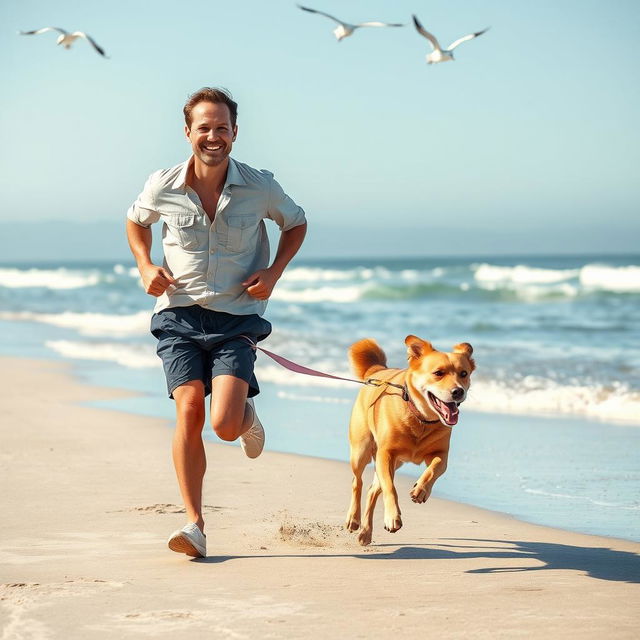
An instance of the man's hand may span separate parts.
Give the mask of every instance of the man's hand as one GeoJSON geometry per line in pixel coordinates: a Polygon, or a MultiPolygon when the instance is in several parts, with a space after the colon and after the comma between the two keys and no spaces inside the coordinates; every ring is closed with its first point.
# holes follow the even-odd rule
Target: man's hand
{"type": "Polygon", "coordinates": [[[242,284],[245,288],[247,293],[258,300],[267,300],[270,296],[276,283],[282,274],[271,267],[269,268],[257,271],[249,276],[242,284]]]}
{"type": "Polygon", "coordinates": [[[177,281],[163,268],[152,264],[139,268],[144,288],[147,293],[155,297],[162,295],[170,285],[175,285],[177,281]]]}

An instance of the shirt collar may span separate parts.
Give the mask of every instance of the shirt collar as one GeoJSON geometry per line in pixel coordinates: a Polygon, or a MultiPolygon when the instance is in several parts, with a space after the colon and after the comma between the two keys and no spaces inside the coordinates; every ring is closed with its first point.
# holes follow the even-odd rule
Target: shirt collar
{"type": "Polygon", "coordinates": [[[226,180],[225,185],[246,185],[247,183],[240,171],[237,163],[233,158],[229,157],[229,163],[228,167],[226,180]]]}
{"type": "MultiPolygon", "coordinates": [[[[241,174],[241,173],[236,162],[233,158],[229,157],[229,161],[225,183],[225,187],[228,185],[245,185],[246,181],[241,174]]],[[[188,160],[184,162],[173,184],[173,188],[177,189],[186,187],[187,176],[190,169],[193,164],[194,159],[192,155],[188,160]]]]}

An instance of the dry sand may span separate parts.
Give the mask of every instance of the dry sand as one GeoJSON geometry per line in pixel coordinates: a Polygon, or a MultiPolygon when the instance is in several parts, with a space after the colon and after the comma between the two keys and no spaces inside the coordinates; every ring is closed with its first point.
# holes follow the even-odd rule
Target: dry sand
{"type": "Polygon", "coordinates": [[[0,525],[0,640],[124,638],[436,638],[637,638],[640,624],[640,544],[567,532],[524,523],[500,514],[436,499],[417,506],[409,500],[410,478],[397,478],[405,526],[394,535],[383,531],[379,504],[373,545],[363,548],[341,528],[350,493],[350,469],[342,463],[267,452],[256,461],[246,460],[238,447],[207,444],[209,470],[205,482],[205,495],[209,558],[195,561],[166,549],[166,537],[185,522],[170,460],[171,428],[160,420],[86,407],[79,404],[121,394],[114,391],[90,387],[73,380],[66,364],[2,358],[0,395],[2,514],[0,525]]]}

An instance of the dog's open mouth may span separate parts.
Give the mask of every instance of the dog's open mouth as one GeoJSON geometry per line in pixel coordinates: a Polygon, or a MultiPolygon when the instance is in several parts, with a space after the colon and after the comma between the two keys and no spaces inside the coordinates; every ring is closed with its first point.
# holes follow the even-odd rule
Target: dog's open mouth
{"type": "Polygon", "coordinates": [[[457,424],[459,413],[458,404],[454,402],[445,403],[438,398],[432,393],[428,391],[428,400],[431,407],[439,416],[444,424],[449,426],[453,426],[457,424]]]}

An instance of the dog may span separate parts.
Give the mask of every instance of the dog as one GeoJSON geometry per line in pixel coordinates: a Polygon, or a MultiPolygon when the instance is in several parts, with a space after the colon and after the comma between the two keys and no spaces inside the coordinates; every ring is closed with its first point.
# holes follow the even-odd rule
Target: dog
{"type": "Polygon", "coordinates": [[[437,351],[432,344],[410,334],[406,339],[408,366],[405,370],[387,368],[386,355],[373,339],[365,339],[354,343],[349,350],[349,360],[358,379],[370,382],[361,389],[353,407],[349,428],[350,460],[353,473],[352,496],[345,526],[351,533],[361,529],[357,539],[362,546],[371,543],[374,511],[378,496],[382,493],[384,505],[384,528],[393,534],[403,526],[394,481],[395,471],[405,462],[426,463],[427,467],[409,493],[414,503],[424,503],[429,497],[435,482],[446,470],[452,428],[458,421],[460,405],[466,398],[475,365],[472,346],[466,342],[455,345],[451,353],[437,351]],[[375,459],[375,475],[367,495],[363,523],[361,516],[362,473],[371,459],[375,459]]]}

